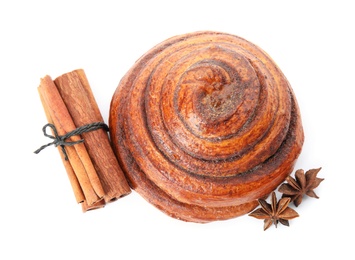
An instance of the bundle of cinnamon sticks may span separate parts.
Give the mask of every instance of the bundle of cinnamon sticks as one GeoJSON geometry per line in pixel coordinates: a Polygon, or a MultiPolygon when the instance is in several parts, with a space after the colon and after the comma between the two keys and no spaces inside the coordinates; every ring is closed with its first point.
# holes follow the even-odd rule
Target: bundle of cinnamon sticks
{"type": "MultiPolygon", "coordinates": [[[[79,136],[72,136],[69,141],[74,142],[84,139],[84,142],[73,145],[64,147],[67,157],[61,151],[62,147],[58,147],[62,160],[66,170],[77,202],[81,203],[83,211],[101,208],[106,204],[130,193],[130,188],[120,167],[111,146],[108,134],[104,129],[96,129],[98,130],[83,133],[79,136]]],[[[62,75],[58,77],[53,81],[50,76],[45,76],[41,81],[38,90],[41,100],[48,122],[54,125],[59,136],[62,136],[82,126],[97,122],[104,122],[84,71],[80,69],[62,75]]]]}

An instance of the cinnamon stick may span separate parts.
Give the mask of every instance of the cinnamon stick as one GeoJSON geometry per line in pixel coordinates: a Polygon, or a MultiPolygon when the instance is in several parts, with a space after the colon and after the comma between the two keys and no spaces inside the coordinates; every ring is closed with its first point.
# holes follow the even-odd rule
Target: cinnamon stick
{"type": "MultiPolygon", "coordinates": [[[[85,201],[85,197],[82,190],[74,170],[69,160],[66,160],[64,155],[61,150],[61,147],[57,147],[58,150],[62,160],[62,162],[66,170],[68,177],[69,180],[72,187],[73,192],[76,199],[77,203],[81,203],[85,201]]],[[[48,106],[44,99],[42,94],[41,93],[40,89],[38,89],[41,102],[47,119],[48,123],[54,124],[54,123],[51,117],[48,106]]],[[[52,134],[54,134],[53,132],[52,130],[52,134]]]]}
{"type": "MultiPolygon", "coordinates": [[[[84,144],[91,158],[102,184],[104,191],[104,198],[105,202],[110,202],[115,200],[132,192],[119,165],[111,146],[108,135],[103,129],[94,131],[81,134],[85,140],[84,144]]],[[[76,127],[78,127],[96,122],[103,122],[103,119],[85,74],[83,70],[75,70],[58,77],[54,81],[62,98],[74,122],[76,127]]]]}
{"type": "MultiPolygon", "coordinates": [[[[89,155],[83,143],[80,143],[73,146],[65,146],[69,161],[74,171],[82,190],[88,205],[91,205],[99,201],[104,196],[104,192],[96,172],[89,155]]],[[[47,106],[50,116],[56,128],[59,135],[63,135],[75,129],[75,125],[61,96],[57,88],[52,80],[48,75],[42,79],[38,90],[44,101],[47,106]]],[[[74,142],[80,140],[80,136],[74,136],[69,139],[74,142]]]]}
{"type": "Polygon", "coordinates": [[[106,205],[106,203],[104,199],[102,199],[100,200],[95,203],[91,205],[87,205],[89,204],[85,201],[82,202],[84,203],[81,203],[82,207],[82,211],[85,212],[91,210],[93,210],[97,209],[102,208],[106,205]]]}

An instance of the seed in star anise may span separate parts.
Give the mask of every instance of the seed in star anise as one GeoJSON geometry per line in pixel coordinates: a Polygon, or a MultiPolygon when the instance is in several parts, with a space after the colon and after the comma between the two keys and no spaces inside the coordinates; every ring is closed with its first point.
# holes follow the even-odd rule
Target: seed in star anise
{"type": "Polygon", "coordinates": [[[310,169],[305,173],[301,168],[295,172],[295,178],[288,176],[286,179],[287,183],[282,184],[279,188],[278,191],[283,194],[282,197],[290,197],[296,207],[297,207],[301,204],[304,194],[314,198],[319,198],[314,191],[324,179],[316,177],[321,168],[317,169],[310,169]]]}
{"type": "Polygon", "coordinates": [[[264,199],[259,199],[258,201],[261,207],[257,209],[248,215],[260,219],[264,219],[264,230],[268,229],[273,223],[276,227],[279,222],[285,226],[289,226],[289,220],[298,217],[298,213],[294,210],[288,207],[288,205],[291,199],[289,198],[281,198],[277,203],[277,200],[275,192],[272,192],[271,197],[271,204],[267,203],[264,199]]]}

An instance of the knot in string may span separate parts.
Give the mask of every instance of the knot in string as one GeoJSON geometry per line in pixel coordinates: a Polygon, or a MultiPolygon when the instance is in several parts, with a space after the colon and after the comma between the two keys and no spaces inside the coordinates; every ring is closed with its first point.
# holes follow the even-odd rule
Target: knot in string
{"type": "Polygon", "coordinates": [[[108,126],[105,123],[101,122],[96,122],[94,123],[88,124],[77,128],[72,131],[71,131],[64,135],[59,135],[55,126],[54,125],[49,123],[45,125],[42,129],[43,132],[46,137],[53,139],[53,142],[51,142],[42,146],[34,152],[34,153],[38,154],[40,151],[49,146],[53,145],[56,147],[60,146],[62,151],[64,155],[65,160],[68,160],[67,151],[66,153],[65,146],[71,146],[84,142],[84,138],[77,141],[67,141],[65,140],[69,138],[76,135],[80,135],[84,133],[96,130],[101,128],[107,131],[109,130],[108,126]],[[47,129],[48,127],[52,129],[54,135],[51,135],[47,133],[47,129]]]}

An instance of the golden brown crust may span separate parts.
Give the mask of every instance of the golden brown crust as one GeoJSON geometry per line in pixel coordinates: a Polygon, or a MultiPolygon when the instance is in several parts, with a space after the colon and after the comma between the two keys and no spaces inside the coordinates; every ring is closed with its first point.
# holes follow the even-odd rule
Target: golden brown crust
{"type": "Polygon", "coordinates": [[[110,114],[110,126],[113,145],[122,167],[133,188],[154,205],[171,216],[188,221],[205,222],[222,219],[226,219],[247,213],[256,206],[256,199],[263,197],[276,188],[292,170],[303,144],[303,131],[298,106],[292,90],[286,78],[268,55],[255,45],[239,37],[227,34],[214,32],[197,32],[171,38],[156,46],[139,59],[121,81],[112,99],[110,114]]]}

